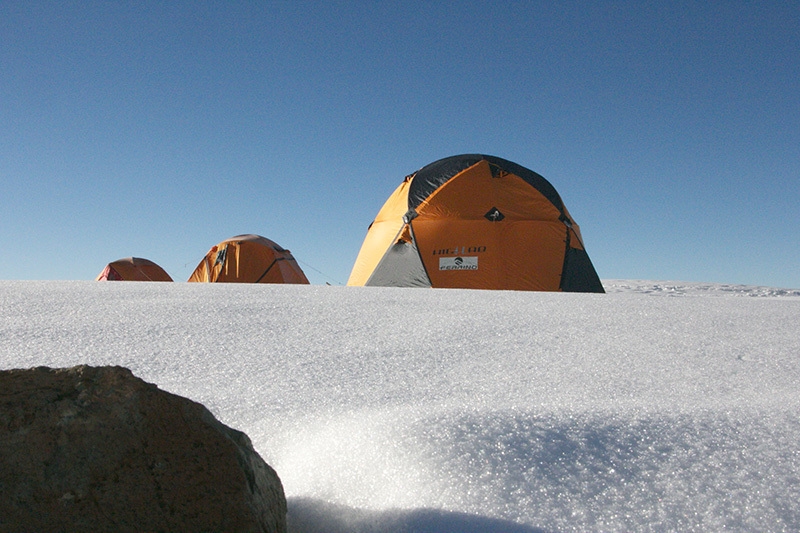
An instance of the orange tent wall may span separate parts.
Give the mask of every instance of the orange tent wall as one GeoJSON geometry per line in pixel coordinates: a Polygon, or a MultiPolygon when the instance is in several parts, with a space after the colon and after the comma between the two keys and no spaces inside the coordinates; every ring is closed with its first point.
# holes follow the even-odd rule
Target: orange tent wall
{"type": "Polygon", "coordinates": [[[515,175],[493,177],[488,162],[484,160],[454,177],[436,191],[417,208],[418,216],[412,223],[419,250],[433,287],[457,287],[483,289],[536,290],[558,290],[564,258],[566,227],[559,219],[560,211],[537,190],[515,175]],[[485,215],[495,207],[504,215],[503,222],[489,222],[485,215]],[[462,257],[461,267],[452,264],[456,257],[462,257]]]}
{"type": "Polygon", "coordinates": [[[368,230],[367,235],[358,255],[347,283],[350,286],[360,286],[365,285],[368,279],[389,247],[398,236],[403,226],[403,216],[408,210],[408,189],[411,181],[408,176],[386,201],[368,230]]]}
{"type": "Polygon", "coordinates": [[[187,281],[192,282],[216,282],[309,284],[308,280],[291,253],[270,240],[257,235],[241,235],[224,241],[212,247],[196,268],[187,281]],[[224,261],[218,263],[217,258],[221,250],[224,254],[224,261]]]}
{"type": "Polygon", "coordinates": [[[149,260],[135,257],[120,259],[108,264],[95,279],[97,281],[159,281],[170,282],[174,280],[160,266],[149,260]]]}
{"type": "Polygon", "coordinates": [[[602,285],[583,247],[579,228],[563,205],[561,198],[549,182],[539,175],[514,163],[490,156],[469,154],[438,160],[406,178],[385,203],[368,231],[347,285],[425,286],[437,288],[465,288],[511,290],[603,292],[602,285]]]}

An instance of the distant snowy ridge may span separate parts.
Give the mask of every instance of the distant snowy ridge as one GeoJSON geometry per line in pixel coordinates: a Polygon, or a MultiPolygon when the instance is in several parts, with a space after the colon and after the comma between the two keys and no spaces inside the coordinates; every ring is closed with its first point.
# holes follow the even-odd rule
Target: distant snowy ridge
{"type": "Polygon", "coordinates": [[[631,280],[608,279],[602,281],[606,293],[625,292],[661,295],[674,296],[694,295],[713,296],[726,295],[756,297],[795,297],[800,296],[800,289],[789,289],[761,286],[734,284],[712,283],[669,281],[631,280]]]}

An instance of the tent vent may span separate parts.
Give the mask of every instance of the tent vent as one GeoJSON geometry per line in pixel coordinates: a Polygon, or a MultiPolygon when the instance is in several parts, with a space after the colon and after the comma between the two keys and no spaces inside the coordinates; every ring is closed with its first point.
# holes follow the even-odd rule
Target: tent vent
{"type": "Polygon", "coordinates": [[[220,264],[225,264],[226,257],[227,253],[227,247],[220,249],[217,253],[215,260],[215,265],[220,264]]]}
{"type": "Polygon", "coordinates": [[[497,222],[502,220],[506,217],[497,209],[499,208],[493,207],[483,216],[493,222],[497,222]]]}
{"type": "Polygon", "coordinates": [[[490,173],[491,171],[492,178],[502,178],[510,174],[506,171],[499,166],[495,164],[489,163],[490,173]]]}

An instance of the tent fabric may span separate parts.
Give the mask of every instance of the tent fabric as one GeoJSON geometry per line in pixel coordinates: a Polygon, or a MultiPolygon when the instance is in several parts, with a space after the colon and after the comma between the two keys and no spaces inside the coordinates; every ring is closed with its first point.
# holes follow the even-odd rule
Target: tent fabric
{"type": "Polygon", "coordinates": [[[223,241],[212,247],[198,265],[187,281],[192,282],[216,282],[309,284],[308,280],[290,251],[283,248],[274,242],[259,235],[250,234],[236,236],[223,241]]]}
{"type": "Polygon", "coordinates": [[[477,154],[466,154],[439,160],[406,177],[381,208],[368,230],[347,284],[353,286],[391,286],[582,292],[604,292],[601,282],[584,247],[580,231],[554,187],[542,176],[517,164],[497,157],[477,154]]]}
{"type": "Polygon", "coordinates": [[[97,281],[151,281],[172,282],[173,280],[163,268],[148,259],[133,257],[129,257],[114,261],[108,264],[95,279],[97,281]]]}

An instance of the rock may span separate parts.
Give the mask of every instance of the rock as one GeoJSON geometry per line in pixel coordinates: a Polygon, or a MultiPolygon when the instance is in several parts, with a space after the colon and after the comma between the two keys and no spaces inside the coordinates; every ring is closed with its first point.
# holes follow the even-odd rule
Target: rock
{"type": "Polygon", "coordinates": [[[127,368],[80,366],[68,369],[37,368],[26,370],[0,371],[0,532],[21,531],[183,531],[286,532],[286,501],[281,483],[275,471],[260,458],[245,434],[221,424],[203,405],[162,390],[136,377],[127,368]]]}

